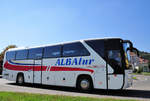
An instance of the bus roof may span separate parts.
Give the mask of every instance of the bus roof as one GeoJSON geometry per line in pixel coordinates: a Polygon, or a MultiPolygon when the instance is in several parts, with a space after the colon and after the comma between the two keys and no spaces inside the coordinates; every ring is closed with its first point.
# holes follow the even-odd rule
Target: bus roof
{"type": "Polygon", "coordinates": [[[93,40],[107,40],[114,39],[118,40],[116,39],[120,40],[118,39],[123,40],[120,38],[113,37],[115,38],[111,37],[107,37],[105,38],[92,38],[80,40],[73,41],[63,42],[51,44],[43,45],[31,47],[21,47],[9,49],[8,51],[13,51],[22,50],[34,48],[41,48],[39,47],[43,48],[42,47],[52,46],[65,44],[77,42],[81,41],[80,42],[84,41],[93,40]]]}

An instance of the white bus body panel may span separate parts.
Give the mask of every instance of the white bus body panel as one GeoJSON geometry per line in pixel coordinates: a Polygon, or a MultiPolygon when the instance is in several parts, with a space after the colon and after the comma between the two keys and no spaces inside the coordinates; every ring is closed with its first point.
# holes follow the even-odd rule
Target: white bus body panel
{"type": "MultiPolygon", "coordinates": [[[[42,80],[42,70],[41,72],[42,69],[42,63],[41,65],[42,61],[43,60],[34,60],[34,65],[38,64],[39,66],[40,67],[41,67],[41,70],[36,71],[38,70],[36,70],[36,66],[33,66],[34,71],[33,74],[33,78],[34,78],[33,82],[39,84],[43,83],[41,82],[42,80]]],[[[40,69],[40,68],[39,68],[39,69],[40,69]]]]}
{"type": "Polygon", "coordinates": [[[94,77],[94,88],[101,89],[107,89],[106,75],[106,68],[101,68],[95,72],[94,77]]]}
{"type": "MultiPolygon", "coordinates": [[[[81,70],[77,71],[58,71],[60,70],[56,71],[51,71],[51,69],[53,66],[57,66],[55,64],[56,64],[57,59],[61,59],[66,60],[68,58],[70,58],[72,60],[76,59],[78,60],[82,57],[68,57],[64,58],[57,58],[47,59],[43,59],[43,65],[46,65],[47,67],[46,71],[43,71],[42,74],[42,84],[60,85],[65,86],[75,87],[76,85],[76,81],[78,76],[82,74],[84,74],[91,75],[91,76],[93,80],[94,81],[95,81],[93,75],[95,75],[95,72],[92,73],[88,71],[79,71],[81,70]]],[[[65,66],[58,66],[59,67],[64,68],[68,67],[69,68],[74,68],[72,69],[76,68],[87,69],[95,71],[99,70],[97,68],[90,66],[87,67],[86,65],[81,66],[75,65],[69,66],[63,65],[65,66]]],[[[87,60],[91,59],[91,56],[85,56],[83,57],[82,58],[82,59],[86,59],[87,60]]],[[[94,61],[93,64],[97,62],[95,61],[94,61]]],[[[104,68],[106,67],[101,67],[104,68]]]]}
{"type": "Polygon", "coordinates": [[[121,89],[123,85],[123,75],[116,74],[118,75],[108,75],[108,89],[121,89]]]}
{"type": "Polygon", "coordinates": [[[108,67],[108,89],[122,89],[122,88],[124,81],[123,74],[113,74],[113,70],[109,64],[108,67]]]}

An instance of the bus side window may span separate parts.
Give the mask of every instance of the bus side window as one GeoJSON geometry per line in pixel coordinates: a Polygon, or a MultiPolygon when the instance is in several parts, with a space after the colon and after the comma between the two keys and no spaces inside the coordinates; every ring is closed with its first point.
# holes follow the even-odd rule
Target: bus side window
{"type": "Polygon", "coordinates": [[[28,59],[41,59],[43,55],[42,56],[43,48],[32,48],[34,49],[29,49],[29,52],[28,59]]]}
{"type": "Polygon", "coordinates": [[[45,47],[44,49],[44,53],[43,57],[46,58],[54,58],[61,57],[61,45],[57,45],[59,46],[53,46],[45,47]]]}
{"type": "Polygon", "coordinates": [[[18,50],[20,51],[16,51],[16,60],[20,60],[27,59],[27,57],[28,51],[26,50],[18,50]]]}
{"type": "Polygon", "coordinates": [[[105,46],[104,40],[87,40],[89,41],[85,41],[98,55],[99,53],[99,57],[100,55],[104,60],[105,58],[105,48],[104,44],[105,46]]]}
{"type": "Polygon", "coordinates": [[[81,44],[83,43],[78,42],[74,42],[76,43],[65,44],[63,47],[63,56],[66,57],[79,56],[89,56],[90,54],[86,48],[81,44]]]}
{"type": "Polygon", "coordinates": [[[6,59],[9,60],[14,60],[15,58],[15,56],[16,52],[14,51],[9,51],[11,52],[7,52],[6,55],[6,59]]]}

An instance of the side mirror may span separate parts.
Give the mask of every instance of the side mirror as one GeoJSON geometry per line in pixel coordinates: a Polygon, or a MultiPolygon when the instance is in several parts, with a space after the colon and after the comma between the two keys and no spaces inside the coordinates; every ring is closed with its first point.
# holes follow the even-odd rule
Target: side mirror
{"type": "Polygon", "coordinates": [[[127,48],[127,52],[129,50],[132,52],[136,52],[136,53],[139,58],[139,50],[133,47],[131,48],[127,48]]]}

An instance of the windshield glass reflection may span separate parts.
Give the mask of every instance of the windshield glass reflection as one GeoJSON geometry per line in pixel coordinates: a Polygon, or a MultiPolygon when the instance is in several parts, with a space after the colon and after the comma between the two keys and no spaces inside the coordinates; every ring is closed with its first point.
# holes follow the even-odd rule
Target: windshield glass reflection
{"type": "Polygon", "coordinates": [[[129,47],[129,44],[125,43],[124,42],[123,46],[125,54],[125,60],[127,69],[128,68],[130,68],[131,59],[130,56],[130,51],[126,49],[129,47]]]}

